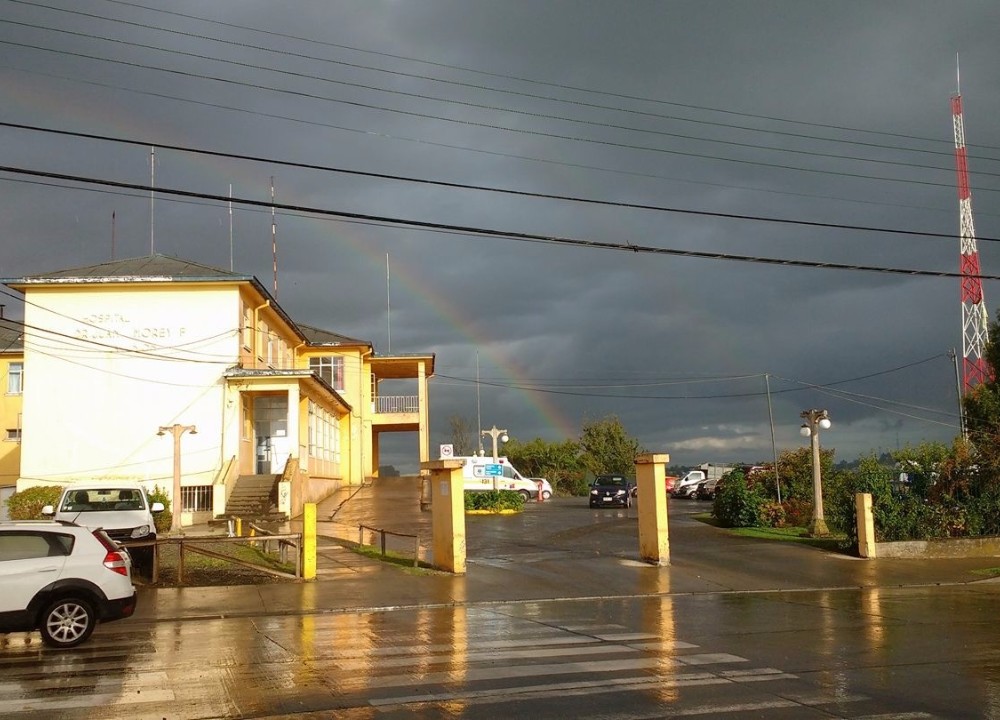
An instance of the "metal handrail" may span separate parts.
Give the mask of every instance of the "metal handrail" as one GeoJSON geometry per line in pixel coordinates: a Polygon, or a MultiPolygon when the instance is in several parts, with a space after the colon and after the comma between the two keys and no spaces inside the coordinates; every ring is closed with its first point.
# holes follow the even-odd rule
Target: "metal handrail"
{"type": "Polygon", "coordinates": [[[364,538],[364,534],[366,530],[379,535],[380,539],[380,550],[383,557],[387,555],[386,546],[386,536],[389,535],[402,538],[411,538],[414,542],[414,552],[413,567],[419,567],[420,544],[418,535],[407,534],[391,531],[361,524],[359,526],[359,535],[358,546],[365,546],[364,538]]]}

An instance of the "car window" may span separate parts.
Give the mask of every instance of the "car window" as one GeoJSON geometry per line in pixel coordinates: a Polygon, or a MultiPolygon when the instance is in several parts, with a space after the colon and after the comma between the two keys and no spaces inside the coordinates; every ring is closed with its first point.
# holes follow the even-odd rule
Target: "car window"
{"type": "Polygon", "coordinates": [[[0,533],[0,561],[20,560],[47,557],[55,557],[69,555],[72,550],[74,538],[70,535],[24,531],[16,531],[0,533]]]}
{"type": "Polygon", "coordinates": [[[60,512],[102,512],[118,510],[141,510],[145,508],[145,503],[141,491],[125,488],[123,489],[105,489],[71,490],[66,493],[60,508],[60,512]]]}

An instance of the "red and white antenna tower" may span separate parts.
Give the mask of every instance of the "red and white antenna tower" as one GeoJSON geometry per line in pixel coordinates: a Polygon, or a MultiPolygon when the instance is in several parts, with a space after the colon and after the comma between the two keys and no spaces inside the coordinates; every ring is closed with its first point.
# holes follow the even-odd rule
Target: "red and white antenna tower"
{"type": "MultiPolygon", "coordinates": [[[[988,312],[985,305],[972,209],[960,88],[960,82],[957,82],[957,93],[951,97],[956,153],[956,163],[960,216],[960,255],[963,349],[963,393],[967,392],[977,385],[991,379],[991,374],[984,358],[984,352],[988,339],[988,312]]],[[[961,77],[957,71],[957,81],[961,77]]]]}

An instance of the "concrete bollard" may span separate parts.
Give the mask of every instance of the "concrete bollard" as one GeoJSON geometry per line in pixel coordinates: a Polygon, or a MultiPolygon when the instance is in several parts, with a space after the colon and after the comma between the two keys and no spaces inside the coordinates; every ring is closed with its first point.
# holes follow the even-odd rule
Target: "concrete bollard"
{"type": "Polygon", "coordinates": [[[466,539],[464,489],[464,482],[461,461],[449,459],[421,462],[421,469],[430,472],[431,496],[433,564],[435,568],[458,574],[464,574],[466,570],[466,539]]]}
{"type": "Polygon", "coordinates": [[[312,580],[316,579],[317,561],[317,512],[315,503],[306,503],[303,508],[302,551],[302,578],[306,580],[312,580]]]}
{"type": "Polygon", "coordinates": [[[855,499],[858,539],[858,552],[860,557],[864,558],[873,559],[877,558],[875,532],[872,503],[872,495],[868,493],[857,493],[855,499]]]}
{"type": "Polygon", "coordinates": [[[642,560],[655,565],[665,565],[670,564],[668,518],[665,485],[665,467],[669,460],[669,454],[650,454],[639,455],[635,461],[637,488],[639,536],[639,552],[642,560]]]}

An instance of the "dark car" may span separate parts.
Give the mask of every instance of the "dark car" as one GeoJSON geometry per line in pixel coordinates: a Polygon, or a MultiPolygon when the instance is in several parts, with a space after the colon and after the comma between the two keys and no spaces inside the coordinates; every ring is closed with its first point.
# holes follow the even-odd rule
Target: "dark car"
{"type": "Polygon", "coordinates": [[[590,487],[589,504],[591,508],[602,507],[611,507],[618,506],[627,508],[631,506],[635,484],[633,480],[623,475],[598,475],[590,487]]]}

